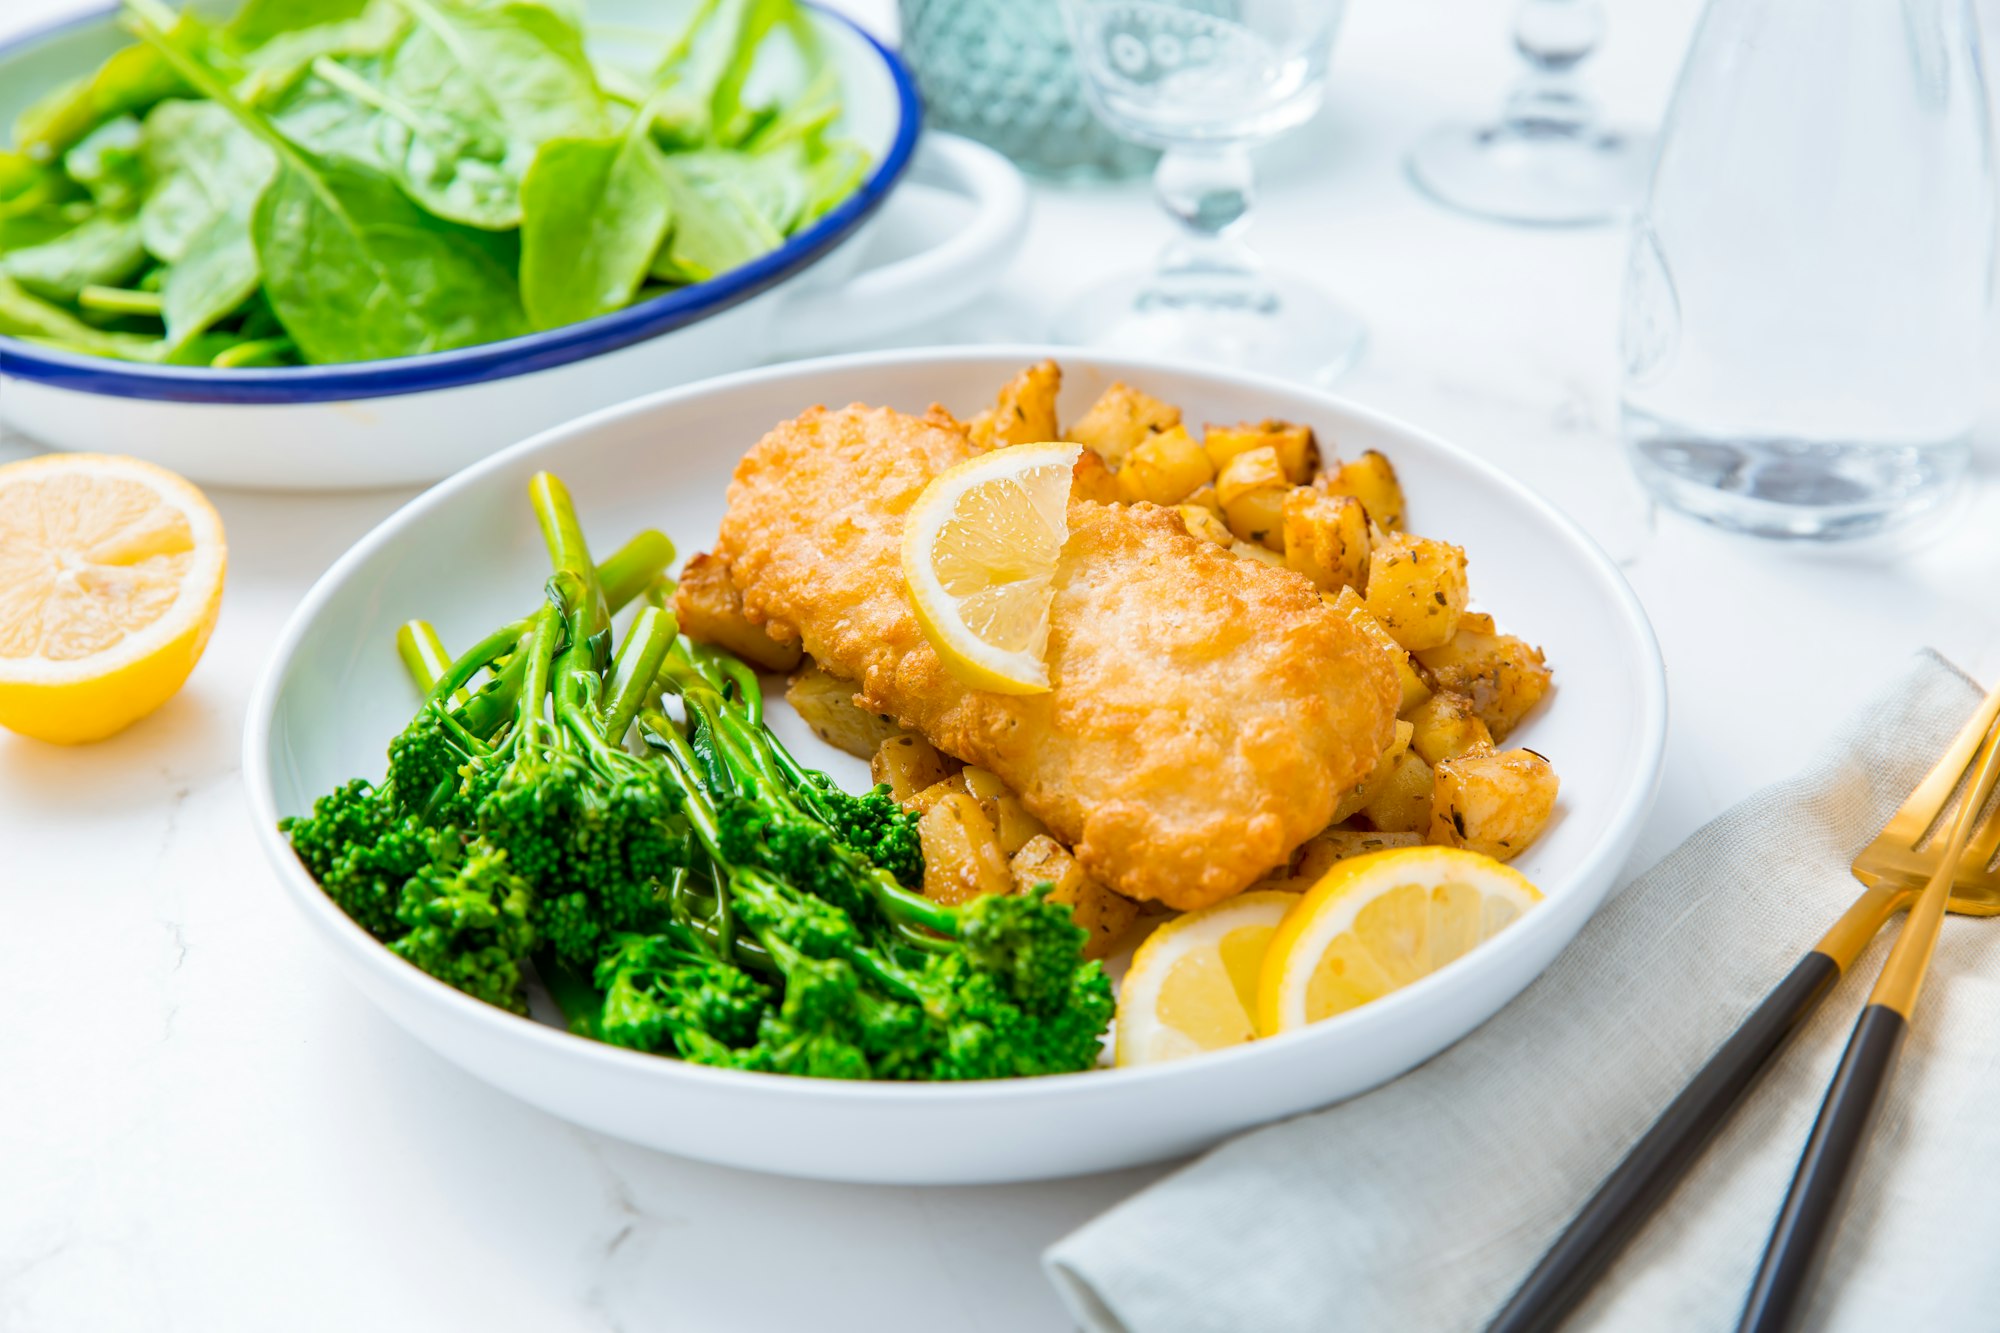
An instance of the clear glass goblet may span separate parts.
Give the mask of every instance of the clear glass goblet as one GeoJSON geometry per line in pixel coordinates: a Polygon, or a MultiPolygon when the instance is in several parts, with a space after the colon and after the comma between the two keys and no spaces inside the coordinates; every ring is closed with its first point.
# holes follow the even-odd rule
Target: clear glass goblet
{"type": "Polygon", "coordinates": [[[1440,202],[1465,212],[1495,220],[1544,225],[1571,225],[1610,221],[1634,208],[1643,194],[1651,161],[1650,144],[1643,135],[1605,125],[1576,71],[1601,42],[1606,24],[1601,0],[1523,0],[1515,18],[1514,43],[1530,70],[1511,93],[1497,121],[1485,124],[1446,124],[1430,132],[1415,144],[1406,163],[1414,181],[1440,202]]]}
{"type": "Polygon", "coordinates": [[[1248,147],[1306,122],[1322,103],[1326,65],[1346,0],[1064,0],[1065,13],[1092,108],[1118,134],[1164,151],[1154,174],[1156,194],[1182,230],[1151,271],[1110,277],[1079,295],[1057,318],[1057,339],[1120,351],[1243,368],[1310,382],[1327,382],[1354,363],[1366,339],[1356,316],[1301,279],[1271,275],[1239,238],[1254,199],[1248,147]]]}

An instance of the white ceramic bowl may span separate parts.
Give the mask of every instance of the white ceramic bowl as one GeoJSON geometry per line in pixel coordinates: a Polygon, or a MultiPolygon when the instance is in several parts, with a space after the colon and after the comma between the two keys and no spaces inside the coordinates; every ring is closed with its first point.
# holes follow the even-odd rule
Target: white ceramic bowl
{"type": "MultiPolygon", "coordinates": [[[[1020,347],[875,354],[752,371],[652,396],[547,433],[478,465],[414,500],[347,553],[314,587],[282,637],[249,709],[243,764],[259,830],[281,884],[352,979],[397,1022],[466,1070],[552,1113],[624,1139],[703,1159],[787,1174],[875,1182],[992,1182],[1085,1173],[1191,1152],[1237,1130],[1362,1092],[1416,1065],[1477,1026],[1537,976],[1599,906],[1630,849],[1657,783],[1667,712],[1662,666],[1648,622],[1620,573],[1575,525],[1518,483],[1443,441],[1313,390],[1238,375],[1100,358],[1070,349],[1020,347]],[[341,914],[298,864],[274,824],[353,775],[379,776],[387,740],[407,721],[416,701],[391,645],[403,619],[432,617],[448,643],[464,645],[531,602],[547,567],[524,487],[539,468],[564,477],[600,550],[649,525],[664,528],[690,553],[713,539],[734,461],[769,426],[813,404],[858,401],[920,411],[934,400],[969,415],[1016,369],[1049,354],[1065,364],[1064,419],[1071,419],[1115,378],[1182,406],[1191,421],[1284,418],[1310,423],[1337,453],[1380,448],[1401,470],[1413,527],[1465,545],[1476,602],[1546,649],[1558,687],[1517,736],[1552,759],[1564,782],[1557,819],[1518,865],[1544,889],[1547,900],[1491,943],[1406,990],[1306,1031],[1167,1066],[981,1084],[906,1085],[832,1082],[715,1070],[593,1043],[476,1002],[403,963],[341,914]]],[[[773,720],[805,760],[855,779],[858,765],[814,741],[779,702],[773,720]]]]}
{"type": "MultiPolygon", "coordinates": [[[[67,353],[0,336],[0,409],[13,429],[52,448],[122,452],[152,460],[202,483],[276,489],[330,489],[405,485],[436,480],[542,429],[640,394],[811,349],[836,347],[940,315],[984,291],[1004,271],[1025,230],[1027,198],[1020,174],[1000,156],[966,139],[937,133],[918,138],[920,111],[914,84],[900,60],[847,19],[816,9],[812,18],[845,89],[842,129],[867,149],[876,164],[854,196],[771,254],[712,280],[580,324],[450,352],[360,364],[248,370],[147,366],[67,353]],[[905,171],[913,183],[968,200],[971,222],[926,249],[865,268],[863,237],[905,171]]],[[[130,39],[107,10],[0,45],[0,127],[46,90],[89,70],[130,39]]],[[[672,10],[653,0],[590,0],[593,22],[668,31],[672,10]]]]}

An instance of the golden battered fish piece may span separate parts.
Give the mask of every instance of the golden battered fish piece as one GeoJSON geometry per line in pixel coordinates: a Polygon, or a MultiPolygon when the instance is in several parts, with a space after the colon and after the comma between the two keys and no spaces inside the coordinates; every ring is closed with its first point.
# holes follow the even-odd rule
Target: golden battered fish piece
{"type": "Polygon", "coordinates": [[[1075,502],[1053,593],[1048,694],[1010,697],[968,689],[949,674],[922,634],[903,589],[899,551],[902,520],[929,479],[978,451],[964,433],[892,411],[856,405],[836,412],[817,407],[771,432],[738,464],[717,549],[751,619],[780,641],[798,641],[824,669],[858,684],[857,703],[927,737],[943,751],[996,772],[1075,854],[1088,873],[1125,895],[1192,910],[1239,892],[1326,825],[1339,795],[1366,777],[1392,736],[1399,688],[1389,659],[1322,601],[1302,575],[1233,556],[1190,535],[1172,510],[1075,502]]]}

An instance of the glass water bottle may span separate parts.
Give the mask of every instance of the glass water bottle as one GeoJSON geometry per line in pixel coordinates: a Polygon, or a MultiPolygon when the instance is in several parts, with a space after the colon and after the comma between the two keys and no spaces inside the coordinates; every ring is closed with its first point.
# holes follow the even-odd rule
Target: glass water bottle
{"type": "Polygon", "coordinates": [[[1980,395],[1996,218],[1986,99],[1975,20],[1968,0],[1710,0],[1693,42],[1661,137],[1649,197],[1635,224],[1624,296],[1622,421],[1627,450],[1641,478],[1666,502],[1720,525],[1765,535],[1827,539],[1863,533],[1936,504],[1963,474],[1980,395]]]}

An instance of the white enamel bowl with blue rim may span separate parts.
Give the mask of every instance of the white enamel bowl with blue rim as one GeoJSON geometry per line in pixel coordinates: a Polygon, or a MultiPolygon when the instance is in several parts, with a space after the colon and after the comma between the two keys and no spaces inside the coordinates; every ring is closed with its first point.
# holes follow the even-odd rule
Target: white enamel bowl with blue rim
{"type": "MultiPolygon", "coordinates": [[[[868,150],[874,165],[855,195],[774,252],[710,281],[575,325],[469,348],[384,362],[247,370],[147,366],[63,352],[0,336],[0,413],[22,435],[53,448],[127,453],[150,459],[203,483],[277,489],[331,489],[404,485],[437,480],[534,432],[641,393],[776,359],[799,349],[833,347],[940,315],[983,291],[1003,272],[1026,227],[1026,191],[1018,172],[999,155],[954,135],[919,135],[921,115],[914,84],[901,60],[844,17],[816,9],[811,17],[842,77],[845,132],[868,150]],[[864,235],[903,178],[968,200],[970,221],[928,249],[866,268],[864,235]]],[[[0,127],[44,92],[91,69],[130,38],[107,10],[23,37],[0,48],[0,127]]],[[[590,0],[590,19],[610,27],[667,30],[674,10],[651,0],[590,0]]],[[[234,0],[203,0],[202,7],[229,9],[234,0]]]]}
{"type": "MultiPolygon", "coordinates": [[[[1621,574],[1573,522],[1499,470],[1434,437],[1317,391],[1241,375],[1103,358],[1068,349],[1018,347],[870,354],[750,371],[650,396],[556,429],[479,464],[412,501],[341,558],[310,592],[283,635],[250,704],[243,766],[257,826],[279,883],[347,977],[401,1026],[473,1075],[568,1120],[647,1146],[736,1166],[827,1179],[911,1183],[1010,1181],[1091,1172],[1192,1152],[1242,1129],[1362,1092],[1411,1068],[1475,1028],[1537,977],[1601,904],[1632,847],[1656,785],[1667,717],[1663,664],[1647,620],[1621,574]],[[601,1045],[472,1000],[404,963],[338,911],[299,865],[275,824],[351,776],[380,777],[385,747],[417,702],[391,644],[396,626],[412,616],[433,618],[447,643],[462,646],[520,612],[546,576],[546,559],[525,494],[530,475],[546,468],[564,477],[600,550],[654,525],[693,553],[713,540],[735,459],[774,423],[815,404],[867,402],[919,413],[933,401],[969,415],[1015,370],[1048,354],[1064,362],[1063,419],[1071,419],[1117,378],[1181,406],[1191,421],[1281,418],[1311,423],[1326,447],[1346,456],[1374,447],[1391,457],[1406,484],[1412,528],[1464,544],[1476,603],[1547,650],[1557,688],[1511,741],[1548,754],[1563,779],[1557,818],[1518,864],[1547,898],[1492,942],[1400,992],[1305,1031],[1173,1064],[960,1086],[845,1083],[711,1069],[601,1045]]],[[[856,788],[866,784],[865,766],[820,744],[777,697],[772,722],[804,760],[856,788]]]]}

